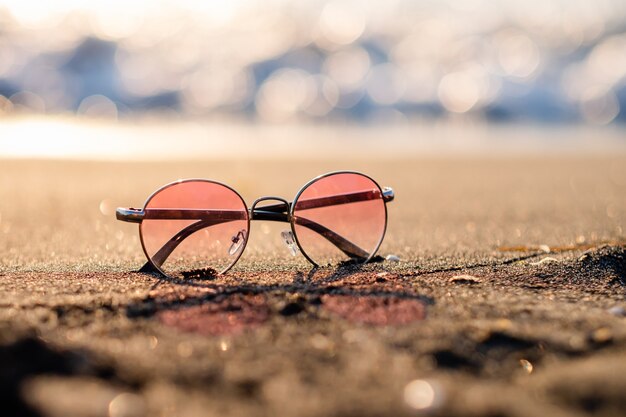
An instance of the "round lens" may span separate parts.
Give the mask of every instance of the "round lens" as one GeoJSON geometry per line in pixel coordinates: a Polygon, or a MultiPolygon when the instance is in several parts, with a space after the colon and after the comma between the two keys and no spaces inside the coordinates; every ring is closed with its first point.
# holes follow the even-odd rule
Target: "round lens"
{"type": "Polygon", "coordinates": [[[365,175],[354,173],[334,173],[315,180],[307,185],[299,194],[294,202],[292,217],[294,232],[299,245],[306,257],[318,266],[347,259],[367,261],[375,254],[385,234],[387,213],[381,190],[377,183],[365,175]]]}
{"type": "Polygon", "coordinates": [[[242,198],[233,190],[223,184],[202,180],[188,180],[166,186],[151,196],[146,203],[144,209],[144,217],[140,225],[140,234],[144,251],[154,266],[170,277],[183,278],[208,278],[227,271],[238,259],[242,253],[248,239],[249,225],[248,211],[242,198]]]}

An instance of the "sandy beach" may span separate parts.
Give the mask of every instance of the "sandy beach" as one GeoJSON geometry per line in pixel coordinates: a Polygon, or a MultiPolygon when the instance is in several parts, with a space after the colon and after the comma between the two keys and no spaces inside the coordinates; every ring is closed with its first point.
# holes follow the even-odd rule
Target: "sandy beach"
{"type": "Polygon", "coordinates": [[[626,417],[626,0],[545,0],[540,2],[463,0],[152,1],[0,0],[0,417],[626,417]],[[237,195],[208,182],[177,184],[144,206],[152,193],[179,179],[209,179],[233,187],[253,211],[246,213],[237,195]],[[360,171],[376,181],[346,173],[299,192],[310,180],[332,171],[360,171]],[[329,253],[373,259],[363,266],[347,260],[331,265],[329,253]],[[145,268],[144,247],[154,265],[177,279],[158,275],[145,268]]]}
{"type": "Polygon", "coordinates": [[[107,162],[0,160],[0,399],[6,416],[367,416],[427,414],[437,416],[623,416],[626,409],[626,223],[626,156],[549,155],[545,156],[439,156],[386,159],[223,159],[187,162],[107,162]],[[283,225],[254,223],[245,255],[230,273],[213,280],[171,281],[136,272],[144,262],[136,225],[115,222],[116,206],[140,206],[151,191],[177,178],[215,178],[239,190],[248,203],[265,194],[291,198],[311,177],[337,169],[353,169],[365,172],[396,191],[396,200],[389,205],[389,227],[379,255],[395,255],[400,261],[379,261],[360,268],[345,266],[312,270],[302,257],[292,257],[279,238],[283,225]]]}

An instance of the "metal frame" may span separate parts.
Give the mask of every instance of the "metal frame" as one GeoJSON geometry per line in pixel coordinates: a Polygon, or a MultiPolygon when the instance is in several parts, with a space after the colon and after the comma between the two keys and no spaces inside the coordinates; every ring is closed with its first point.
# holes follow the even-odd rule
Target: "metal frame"
{"type": "MultiPolygon", "coordinates": [[[[235,265],[245,250],[249,239],[250,223],[250,212],[244,199],[235,189],[221,182],[205,179],[195,178],[193,179],[189,179],[179,180],[165,185],[153,192],[146,200],[141,211],[141,219],[139,222],[140,240],[143,251],[148,261],[140,270],[143,272],[158,272],[166,277],[170,277],[166,272],[162,270],[160,266],[156,265],[148,253],[143,238],[143,234],[141,231],[141,222],[145,217],[146,208],[149,202],[160,192],[168,188],[182,183],[191,182],[205,182],[220,185],[234,192],[241,201],[246,212],[248,237],[247,235],[243,246],[236,257],[228,266],[218,273],[223,274],[235,265]]],[[[140,214],[136,213],[131,216],[133,222],[137,222],[136,219],[140,214]]],[[[119,217],[119,208],[116,212],[116,219],[125,221],[119,217]]]]}
{"type": "Polygon", "coordinates": [[[258,198],[249,209],[245,201],[235,189],[218,181],[203,179],[188,179],[175,181],[159,188],[148,197],[142,209],[132,208],[117,208],[116,213],[117,220],[139,224],[141,245],[148,262],[141,268],[141,272],[159,272],[165,276],[169,275],[155,263],[146,250],[141,227],[143,219],[194,219],[198,221],[184,228],[161,248],[155,255],[163,258],[163,263],[183,239],[195,232],[219,223],[243,219],[240,211],[201,209],[147,209],[147,205],[158,193],[172,186],[187,182],[205,182],[220,185],[234,192],[242,202],[247,222],[247,234],[243,248],[238,250],[239,254],[220,274],[227,272],[241,257],[249,240],[250,220],[280,221],[290,223],[292,233],[298,247],[307,260],[317,267],[318,265],[306,252],[300,243],[295,228],[296,224],[312,230],[325,238],[352,259],[364,259],[363,263],[368,262],[376,253],[385,237],[388,220],[387,203],[394,200],[395,194],[390,187],[382,187],[371,177],[356,171],[334,171],[319,176],[306,183],[296,194],[292,202],[280,197],[269,196],[258,198]],[[369,200],[382,196],[385,213],[385,225],[381,237],[372,253],[366,258],[360,254],[366,251],[336,233],[317,223],[294,215],[295,208],[302,193],[310,186],[319,180],[336,174],[355,174],[365,177],[374,183],[380,193],[375,195],[365,192],[324,197],[317,199],[305,200],[311,208],[369,200]],[[280,203],[256,208],[259,203],[272,200],[280,203]]]}
{"type": "MultiPolygon", "coordinates": [[[[304,185],[296,194],[291,205],[288,218],[293,219],[293,214],[298,200],[303,192],[311,185],[323,178],[325,178],[339,174],[353,174],[360,175],[369,179],[377,186],[381,194],[383,201],[383,205],[385,212],[385,225],[380,239],[374,250],[372,252],[362,263],[367,263],[376,254],[385,236],[388,222],[387,208],[386,203],[392,201],[395,197],[393,190],[389,187],[385,187],[387,195],[375,180],[369,176],[356,171],[333,171],[314,178],[304,185]]],[[[291,229],[297,244],[305,258],[316,267],[319,266],[305,251],[299,241],[295,228],[294,221],[290,221],[291,229]]]]}

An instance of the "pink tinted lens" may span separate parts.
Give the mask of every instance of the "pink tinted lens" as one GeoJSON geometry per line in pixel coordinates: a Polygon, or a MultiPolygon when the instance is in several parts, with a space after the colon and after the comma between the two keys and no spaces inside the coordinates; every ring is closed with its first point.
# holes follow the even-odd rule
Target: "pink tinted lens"
{"type": "Polygon", "coordinates": [[[237,261],[243,250],[247,241],[249,228],[248,211],[242,198],[233,190],[221,184],[207,181],[193,180],[173,184],[165,187],[152,196],[144,207],[145,215],[140,227],[141,240],[146,254],[155,266],[168,276],[180,278],[204,278],[227,270],[237,261]]]}
{"type": "Polygon", "coordinates": [[[383,239],[386,227],[386,209],[380,187],[371,179],[361,174],[351,173],[336,173],[319,179],[307,186],[298,197],[294,207],[294,228],[298,242],[304,253],[319,266],[345,259],[354,258],[364,261],[374,255],[383,239]]]}

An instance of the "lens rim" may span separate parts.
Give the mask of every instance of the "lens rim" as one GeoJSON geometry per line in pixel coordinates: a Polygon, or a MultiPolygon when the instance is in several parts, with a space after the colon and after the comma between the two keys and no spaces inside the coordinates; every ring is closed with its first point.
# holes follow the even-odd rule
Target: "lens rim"
{"type": "Polygon", "coordinates": [[[388,223],[388,213],[386,201],[384,201],[382,187],[370,176],[357,171],[347,170],[342,170],[338,171],[333,171],[318,176],[309,181],[298,191],[293,200],[289,212],[289,220],[295,240],[301,252],[309,262],[313,264],[315,268],[321,266],[311,258],[306,252],[299,241],[295,226],[294,215],[297,202],[303,192],[310,186],[319,180],[328,177],[340,174],[352,174],[359,175],[368,179],[374,183],[379,190],[384,209],[385,219],[383,231],[377,245],[368,258],[358,265],[362,265],[370,261],[377,253],[385,237],[388,223]]]}
{"type": "MultiPolygon", "coordinates": [[[[152,193],[146,200],[143,206],[143,210],[145,211],[150,201],[158,194],[166,189],[183,183],[192,182],[202,182],[222,186],[233,192],[242,202],[246,214],[247,226],[247,235],[243,247],[239,252],[238,256],[225,268],[221,271],[218,272],[218,275],[223,275],[235,265],[243,254],[249,241],[250,231],[250,212],[244,199],[235,189],[226,184],[214,180],[199,178],[191,178],[187,179],[181,179],[162,186],[152,193]]],[[[176,279],[159,267],[153,263],[151,258],[147,252],[142,231],[142,221],[138,226],[142,249],[150,265],[166,277],[172,279],[176,279]]]]}

